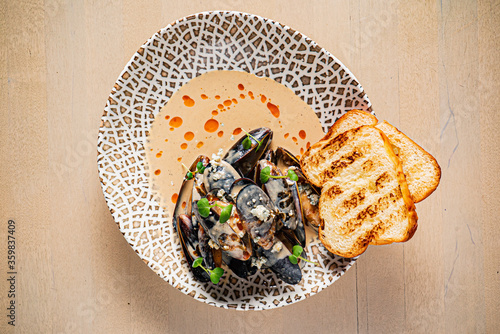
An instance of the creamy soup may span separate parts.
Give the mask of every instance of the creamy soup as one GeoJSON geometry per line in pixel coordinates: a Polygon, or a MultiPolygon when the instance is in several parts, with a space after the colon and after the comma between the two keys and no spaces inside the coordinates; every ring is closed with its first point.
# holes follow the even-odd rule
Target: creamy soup
{"type": "Polygon", "coordinates": [[[172,213],[178,197],[178,193],[186,170],[182,165],[189,167],[200,154],[210,156],[221,148],[226,152],[244,133],[243,129],[247,131],[260,127],[269,127],[273,132],[272,148],[282,146],[298,156],[324,135],[319,120],[313,110],[287,87],[269,78],[260,78],[246,72],[226,71],[212,71],[195,78],[179,89],[157,115],[150,130],[146,146],[146,155],[153,188],[162,206],[172,213]]]}

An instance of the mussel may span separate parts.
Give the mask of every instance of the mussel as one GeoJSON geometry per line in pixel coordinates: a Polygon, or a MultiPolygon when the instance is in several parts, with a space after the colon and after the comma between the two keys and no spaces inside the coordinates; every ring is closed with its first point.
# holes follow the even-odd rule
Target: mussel
{"type": "MultiPolygon", "coordinates": [[[[192,190],[194,181],[185,179],[182,185],[179,196],[174,210],[173,219],[174,225],[178,235],[185,258],[187,261],[189,266],[191,267],[195,259],[201,255],[200,248],[204,248],[208,247],[208,240],[203,239],[200,246],[199,227],[195,219],[193,222],[191,215],[191,206],[192,190]],[[207,245],[203,243],[207,241],[207,245]]],[[[210,277],[202,268],[198,267],[192,269],[194,275],[199,281],[208,282],[210,277]]],[[[204,265],[209,268],[213,267],[212,255],[204,261],[204,265]]],[[[197,163],[202,160],[200,156],[193,164],[190,169],[193,173],[195,171],[197,163]]]]}
{"type": "Polygon", "coordinates": [[[246,177],[250,176],[251,172],[264,153],[267,152],[272,140],[273,133],[269,128],[263,127],[249,131],[249,134],[242,137],[229,149],[222,159],[232,165],[241,175],[246,177]],[[246,149],[243,143],[248,137],[252,145],[246,149]]]}
{"type": "Polygon", "coordinates": [[[221,206],[224,207],[230,204],[217,197],[217,195],[212,192],[206,195],[210,205],[217,205],[210,208],[210,213],[208,217],[203,217],[196,206],[194,205],[193,210],[199,222],[204,229],[218,248],[225,252],[233,258],[244,261],[250,258],[252,251],[247,242],[245,244],[244,235],[245,231],[238,233],[232,229],[230,225],[225,223],[220,223],[221,206]]]}
{"type": "Polygon", "coordinates": [[[298,284],[302,278],[302,273],[299,264],[294,264],[290,262],[289,257],[291,254],[290,250],[277,238],[276,238],[271,249],[267,250],[261,247],[256,247],[256,252],[263,262],[263,266],[272,270],[280,279],[289,284],[298,284]]]}
{"type": "Polygon", "coordinates": [[[312,227],[317,230],[322,223],[319,214],[319,199],[321,191],[316,187],[308,182],[300,167],[300,164],[297,158],[291,153],[282,147],[277,147],[275,155],[275,163],[279,166],[283,173],[287,172],[288,168],[293,168],[298,177],[297,186],[297,193],[300,199],[304,220],[312,227]]]}
{"type": "MultiPolygon", "coordinates": [[[[181,241],[183,251],[190,267],[196,258],[203,257],[203,267],[210,269],[220,267],[223,262],[235,275],[244,278],[254,274],[258,268],[268,268],[287,284],[298,284],[302,278],[301,268],[305,261],[294,264],[289,259],[293,246],[299,244],[305,247],[304,212],[306,216],[315,214],[311,209],[316,204],[311,201],[309,191],[315,190],[307,181],[301,172],[300,165],[294,156],[284,149],[280,148],[274,153],[270,148],[272,132],[269,128],[259,128],[251,131],[240,139],[221,159],[222,150],[210,159],[205,156],[199,156],[190,168],[191,174],[184,180],[174,212],[174,222],[181,241]],[[271,168],[271,175],[282,177],[278,179],[271,178],[262,185],[257,176],[265,167],[271,168]],[[287,168],[293,168],[300,180],[295,182],[283,177],[287,172],[287,168]],[[196,165],[201,162],[203,169],[196,165]]],[[[191,268],[196,278],[204,283],[211,277],[201,268],[191,268]]],[[[309,221],[315,220],[310,216],[309,221]]]]}
{"type": "MultiPolygon", "coordinates": [[[[265,249],[270,249],[273,244],[277,221],[279,218],[277,211],[271,200],[261,188],[254,184],[246,184],[238,192],[235,201],[237,211],[242,220],[246,223],[249,234],[253,241],[265,249]]],[[[234,194],[234,188],[232,192],[234,194]]]]}

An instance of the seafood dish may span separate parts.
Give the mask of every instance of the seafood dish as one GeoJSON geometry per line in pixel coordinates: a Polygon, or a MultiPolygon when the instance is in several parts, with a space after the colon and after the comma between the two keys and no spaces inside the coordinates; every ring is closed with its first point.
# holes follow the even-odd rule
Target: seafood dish
{"type": "Polygon", "coordinates": [[[259,270],[270,269],[279,279],[288,284],[298,284],[302,278],[301,268],[309,261],[304,250],[306,241],[305,224],[317,229],[319,225],[318,206],[319,190],[308,182],[302,173],[298,159],[283,147],[279,147],[274,151],[270,149],[273,133],[269,128],[263,127],[249,131],[242,137],[225,153],[222,149],[211,157],[200,155],[187,170],[173,214],[173,222],[181,244],[184,255],[195,278],[200,281],[217,283],[225,270],[229,269],[241,279],[254,274],[259,270]]]}

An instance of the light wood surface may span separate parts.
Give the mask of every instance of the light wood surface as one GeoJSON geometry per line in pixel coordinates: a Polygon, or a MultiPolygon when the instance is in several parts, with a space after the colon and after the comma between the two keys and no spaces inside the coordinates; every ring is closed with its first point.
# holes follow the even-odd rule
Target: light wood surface
{"type": "Polygon", "coordinates": [[[500,1],[277,1],[83,1],[43,0],[25,1],[1,0],[0,5],[1,216],[0,231],[0,333],[403,333],[497,333],[500,326],[500,236],[499,221],[500,129],[499,97],[500,57],[500,1]],[[340,280],[323,292],[300,303],[277,310],[245,313],[214,308],[187,297],[155,275],[128,246],[109,213],[98,179],[96,159],[97,135],[105,101],[122,68],[141,44],[162,27],[187,14],[214,9],[240,10],[271,18],[297,29],[330,51],[356,75],[370,97],[378,117],[394,124],[435,156],[442,167],[442,182],[434,194],[417,206],[420,227],[411,242],[370,248],[340,280]],[[16,327],[7,325],[8,290],[7,273],[7,228],[9,218],[16,224],[16,327]]]}

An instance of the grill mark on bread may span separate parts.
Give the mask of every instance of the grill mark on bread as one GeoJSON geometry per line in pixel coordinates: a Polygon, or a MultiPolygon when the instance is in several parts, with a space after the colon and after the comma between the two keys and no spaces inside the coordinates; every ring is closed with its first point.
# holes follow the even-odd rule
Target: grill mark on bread
{"type": "Polygon", "coordinates": [[[363,153],[357,147],[353,151],[348,154],[343,156],[339,159],[335,161],[331,164],[329,169],[325,170],[321,175],[321,179],[324,181],[332,178],[338,175],[341,171],[343,169],[352,164],[357,160],[362,157],[363,157],[363,153]]]}
{"type": "Polygon", "coordinates": [[[362,168],[365,173],[369,172],[369,171],[373,170],[374,164],[372,160],[368,160],[366,161],[362,164],[362,168]]]}
{"type": "Polygon", "coordinates": [[[351,196],[349,199],[344,200],[343,205],[344,208],[348,210],[356,207],[361,204],[365,197],[366,190],[364,189],[363,189],[358,192],[352,195],[351,196]]]}
{"type": "MultiPolygon", "coordinates": [[[[394,188],[388,193],[384,195],[379,198],[376,204],[372,204],[368,206],[362,210],[354,217],[346,221],[347,222],[340,227],[341,231],[346,234],[351,234],[358,230],[367,220],[367,218],[372,219],[385,210],[393,203],[397,201],[402,198],[402,194],[399,185],[394,188]]],[[[387,229],[387,223],[385,222],[379,221],[379,226],[377,230],[377,234],[382,231],[383,233],[382,226],[387,229]]]]}
{"type": "Polygon", "coordinates": [[[384,183],[386,182],[389,177],[388,173],[386,172],[385,172],[379,176],[375,182],[375,184],[377,191],[384,188],[384,183]]]}
{"type": "Polygon", "coordinates": [[[326,191],[326,195],[332,199],[341,194],[342,194],[342,190],[341,189],[338,185],[335,185],[331,187],[326,191]]]}

